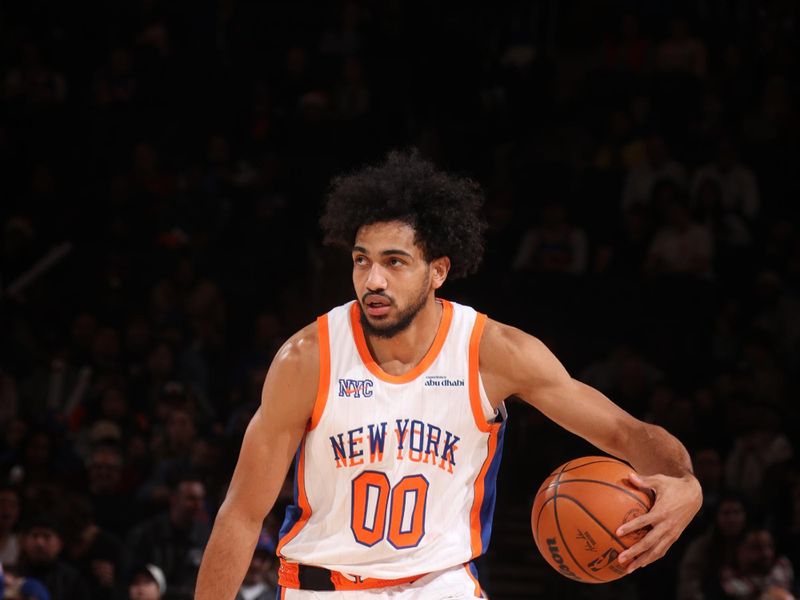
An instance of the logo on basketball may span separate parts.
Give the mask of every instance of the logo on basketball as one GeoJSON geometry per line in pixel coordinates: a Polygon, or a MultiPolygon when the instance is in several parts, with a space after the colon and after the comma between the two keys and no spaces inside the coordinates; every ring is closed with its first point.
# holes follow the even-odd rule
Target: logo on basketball
{"type": "Polygon", "coordinates": [[[558,566],[558,570],[564,575],[577,581],[582,581],[581,578],[574,573],[565,562],[561,554],[555,538],[549,538],[545,541],[547,542],[547,547],[553,560],[558,566]]]}
{"type": "Polygon", "coordinates": [[[618,555],[618,551],[612,548],[609,548],[599,557],[591,561],[587,566],[591,571],[596,572],[608,567],[611,563],[615,561],[618,555]]]}
{"type": "Polygon", "coordinates": [[[595,551],[596,546],[596,542],[588,531],[584,531],[578,530],[576,538],[584,541],[584,548],[587,552],[591,552],[595,551]]]}
{"type": "MultiPolygon", "coordinates": [[[[627,523],[645,513],[644,511],[637,507],[630,510],[624,515],[623,519],[623,523],[627,523]]],[[[637,530],[627,534],[636,541],[640,539],[646,534],[650,527],[637,530]]]]}

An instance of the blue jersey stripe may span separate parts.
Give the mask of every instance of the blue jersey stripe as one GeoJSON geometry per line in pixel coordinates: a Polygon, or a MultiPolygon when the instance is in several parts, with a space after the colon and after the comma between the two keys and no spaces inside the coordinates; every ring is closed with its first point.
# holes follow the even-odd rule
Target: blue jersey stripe
{"type": "Polygon", "coordinates": [[[294,503],[286,507],[285,517],[279,532],[279,545],[285,536],[289,533],[300,518],[302,514],[302,510],[299,505],[298,477],[300,453],[303,446],[301,443],[296,452],[294,460],[293,493],[294,503]]]}
{"type": "Polygon", "coordinates": [[[492,530],[492,523],[494,510],[496,502],[496,481],[502,456],[503,444],[506,423],[505,421],[501,424],[497,434],[497,445],[495,453],[486,474],[484,482],[484,496],[480,511],[482,553],[486,552],[488,548],[492,530]]]}

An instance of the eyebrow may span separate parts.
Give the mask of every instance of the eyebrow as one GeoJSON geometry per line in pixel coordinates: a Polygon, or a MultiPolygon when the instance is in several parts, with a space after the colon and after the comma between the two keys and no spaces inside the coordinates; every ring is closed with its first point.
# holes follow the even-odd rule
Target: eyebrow
{"type": "MultiPolygon", "coordinates": [[[[413,255],[408,252],[404,250],[398,249],[388,249],[379,253],[383,256],[394,255],[400,255],[408,257],[413,259],[413,255]]],[[[370,254],[365,247],[359,246],[354,246],[352,250],[353,252],[357,252],[365,254],[370,254]]]]}

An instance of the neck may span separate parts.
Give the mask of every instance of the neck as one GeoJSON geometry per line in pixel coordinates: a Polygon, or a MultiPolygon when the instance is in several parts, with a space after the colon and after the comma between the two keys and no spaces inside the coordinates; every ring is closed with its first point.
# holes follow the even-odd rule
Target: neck
{"type": "Polygon", "coordinates": [[[432,345],[438,331],[443,311],[442,305],[432,294],[424,306],[417,314],[409,327],[391,338],[383,338],[365,333],[365,337],[371,354],[385,372],[395,375],[400,375],[410,370],[421,361],[432,345]]]}

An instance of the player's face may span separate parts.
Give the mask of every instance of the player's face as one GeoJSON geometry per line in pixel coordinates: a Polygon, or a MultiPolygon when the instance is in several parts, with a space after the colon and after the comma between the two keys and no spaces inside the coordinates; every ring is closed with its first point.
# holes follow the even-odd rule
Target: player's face
{"type": "Polygon", "coordinates": [[[353,283],[362,311],[362,325],[369,334],[390,338],[407,328],[418,313],[432,297],[433,290],[441,284],[435,272],[436,265],[426,261],[422,250],[415,242],[415,233],[413,227],[398,221],[374,223],[361,227],[357,234],[352,254],[353,262],[353,283]]]}

